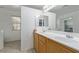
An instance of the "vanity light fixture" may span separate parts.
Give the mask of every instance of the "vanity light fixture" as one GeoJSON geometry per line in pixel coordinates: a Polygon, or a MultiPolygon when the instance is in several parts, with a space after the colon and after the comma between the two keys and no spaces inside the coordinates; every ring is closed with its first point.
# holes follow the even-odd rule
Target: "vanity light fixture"
{"type": "Polygon", "coordinates": [[[43,11],[46,12],[47,12],[53,8],[57,6],[55,5],[46,5],[43,7],[43,11]]]}

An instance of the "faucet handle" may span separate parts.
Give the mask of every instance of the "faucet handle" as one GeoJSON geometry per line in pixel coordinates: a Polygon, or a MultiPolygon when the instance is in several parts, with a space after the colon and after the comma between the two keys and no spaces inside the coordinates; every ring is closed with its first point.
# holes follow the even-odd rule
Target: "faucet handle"
{"type": "Polygon", "coordinates": [[[67,38],[72,38],[74,37],[70,35],[66,35],[67,38]]]}

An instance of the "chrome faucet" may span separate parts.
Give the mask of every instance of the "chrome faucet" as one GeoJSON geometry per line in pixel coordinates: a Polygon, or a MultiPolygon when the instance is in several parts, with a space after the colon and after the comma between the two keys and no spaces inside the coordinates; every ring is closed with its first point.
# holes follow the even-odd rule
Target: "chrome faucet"
{"type": "Polygon", "coordinates": [[[70,35],[66,35],[67,38],[72,38],[74,37],[70,35]]]}

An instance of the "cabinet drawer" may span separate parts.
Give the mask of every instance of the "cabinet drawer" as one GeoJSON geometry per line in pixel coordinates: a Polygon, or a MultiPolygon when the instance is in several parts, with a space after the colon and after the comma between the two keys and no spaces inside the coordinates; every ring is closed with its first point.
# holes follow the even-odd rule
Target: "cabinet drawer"
{"type": "Polygon", "coordinates": [[[40,35],[39,36],[39,41],[43,42],[45,44],[47,42],[47,38],[40,35]]]}
{"type": "Polygon", "coordinates": [[[34,35],[34,39],[38,39],[38,34],[35,33],[34,35]]]}
{"type": "Polygon", "coordinates": [[[45,46],[45,43],[41,41],[39,41],[39,45],[44,46],[45,46]]]}

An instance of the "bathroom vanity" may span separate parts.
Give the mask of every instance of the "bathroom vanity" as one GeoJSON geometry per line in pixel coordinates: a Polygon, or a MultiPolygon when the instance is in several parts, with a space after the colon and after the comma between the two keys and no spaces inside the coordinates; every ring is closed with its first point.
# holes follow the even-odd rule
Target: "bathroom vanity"
{"type": "Polygon", "coordinates": [[[79,52],[79,42],[77,40],[69,39],[64,36],[60,34],[61,35],[49,32],[35,32],[34,35],[34,48],[36,52],[41,53],[75,53],[79,52]]]}

